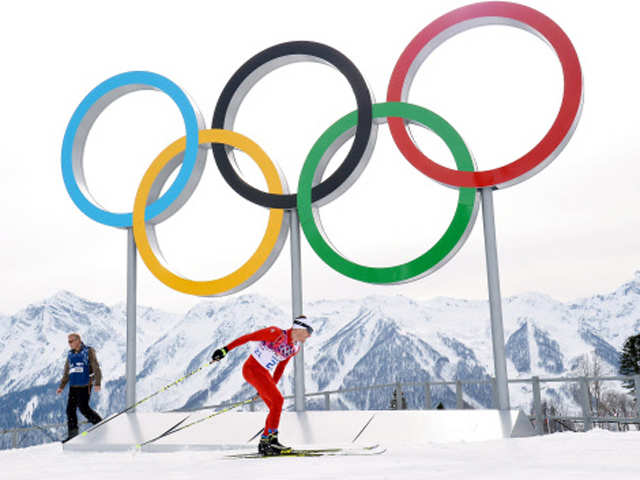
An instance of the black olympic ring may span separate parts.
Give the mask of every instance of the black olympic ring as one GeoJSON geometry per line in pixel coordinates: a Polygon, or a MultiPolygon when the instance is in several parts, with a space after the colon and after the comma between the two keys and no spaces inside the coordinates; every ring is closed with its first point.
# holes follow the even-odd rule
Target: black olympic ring
{"type": "MultiPolygon", "coordinates": [[[[329,64],[345,76],[353,91],[356,98],[358,118],[354,140],[344,161],[330,176],[312,188],[312,200],[319,205],[333,200],[347,189],[357,178],[368,162],[375,141],[377,129],[373,122],[372,105],[372,97],[363,76],[352,62],[336,49],[320,43],[308,41],[293,41],[276,45],[266,49],[252,57],[237,70],[225,86],[215,108],[212,123],[212,129],[221,129],[232,130],[237,112],[242,101],[253,85],[268,73],[281,66],[300,61],[316,61],[329,64]]],[[[232,189],[247,200],[267,208],[296,209],[297,193],[277,194],[264,192],[245,182],[233,168],[227,147],[222,144],[212,144],[212,149],[215,160],[221,174],[232,189]]]]}

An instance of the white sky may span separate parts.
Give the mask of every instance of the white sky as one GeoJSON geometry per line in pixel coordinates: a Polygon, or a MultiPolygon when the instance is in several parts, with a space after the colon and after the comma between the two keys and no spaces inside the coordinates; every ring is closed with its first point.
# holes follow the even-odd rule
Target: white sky
{"type": "MultiPolygon", "coordinates": [[[[254,54],[277,43],[298,39],[327,43],[347,55],[361,71],[379,102],[384,100],[391,71],[407,43],[431,21],[468,1],[398,2],[108,2],[14,2],[3,7],[0,34],[3,52],[0,126],[2,130],[3,159],[0,163],[0,202],[3,222],[0,231],[0,312],[8,314],[62,289],[109,304],[125,300],[126,233],[91,221],[75,207],[64,188],[60,166],[61,139],[73,111],[88,92],[111,75],[131,70],[149,70],[167,76],[194,98],[209,125],[219,93],[235,70],[254,54]]],[[[576,133],[559,158],[530,180],[494,194],[502,295],[538,290],[561,300],[612,290],[640,269],[639,156],[637,114],[640,109],[640,64],[637,53],[640,37],[636,25],[640,7],[636,2],[522,1],[548,15],[570,36],[581,61],[585,83],[584,109],[576,133]]],[[[561,72],[554,52],[535,36],[519,29],[495,26],[470,30],[444,43],[422,64],[408,99],[441,114],[461,133],[481,169],[493,168],[518,158],[540,140],[554,120],[561,97],[561,72]]],[[[415,171],[395,148],[386,127],[382,125],[376,150],[361,179],[342,197],[322,209],[325,226],[334,244],[355,261],[381,266],[407,261],[430,247],[446,228],[455,207],[456,193],[415,171]]],[[[318,64],[294,64],[271,73],[252,90],[240,110],[235,130],[255,140],[283,169],[293,190],[310,146],[331,123],[356,106],[346,82],[334,69],[318,64]]],[[[137,186],[148,165],[166,145],[185,134],[180,114],[169,98],[156,92],[140,92],[118,99],[97,121],[86,144],[85,165],[90,190],[105,207],[115,211],[130,211],[137,186]]],[[[186,206],[158,229],[161,246],[175,269],[200,279],[222,276],[239,266],[254,251],[266,223],[266,212],[233,194],[210,161],[198,189],[186,206]]],[[[487,298],[481,215],[462,250],[444,268],[417,282],[391,287],[359,283],[334,272],[321,261],[304,241],[302,255],[304,300],[398,293],[424,299],[442,295],[469,298],[487,298]]],[[[155,279],[139,261],[138,303],[181,312],[202,299],[174,292],[155,279]]],[[[246,292],[260,293],[285,302],[290,295],[288,243],[272,269],[246,292]]],[[[432,134],[418,134],[421,148],[445,165],[452,161],[432,134]]],[[[261,186],[251,164],[241,159],[242,172],[261,186]]],[[[329,169],[337,167],[342,149],[329,169]]]]}

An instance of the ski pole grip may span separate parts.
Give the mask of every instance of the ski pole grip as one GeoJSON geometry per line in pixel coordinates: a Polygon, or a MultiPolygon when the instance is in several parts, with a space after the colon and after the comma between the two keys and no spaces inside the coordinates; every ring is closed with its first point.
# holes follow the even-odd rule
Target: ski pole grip
{"type": "Polygon", "coordinates": [[[225,357],[228,351],[226,347],[222,347],[214,351],[212,355],[212,362],[216,362],[220,360],[225,357]]]}

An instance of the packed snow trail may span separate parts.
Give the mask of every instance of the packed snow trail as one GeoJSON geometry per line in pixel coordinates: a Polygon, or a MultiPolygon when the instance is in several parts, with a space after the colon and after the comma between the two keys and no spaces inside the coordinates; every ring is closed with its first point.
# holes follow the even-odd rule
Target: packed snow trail
{"type": "Polygon", "coordinates": [[[640,476],[637,452],[640,444],[640,432],[617,433],[600,430],[594,430],[586,434],[562,433],[538,437],[465,443],[433,444],[421,447],[390,445],[384,455],[365,457],[352,456],[338,457],[282,458],[272,462],[223,458],[228,452],[121,453],[64,453],[59,443],[0,452],[0,475],[3,480],[32,480],[40,477],[49,480],[64,480],[89,474],[92,480],[114,480],[152,478],[167,480],[199,480],[213,476],[227,480],[244,480],[254,478],[262,480],[360,479],[497,480],[557,480],[637,480],[640,476]]]}

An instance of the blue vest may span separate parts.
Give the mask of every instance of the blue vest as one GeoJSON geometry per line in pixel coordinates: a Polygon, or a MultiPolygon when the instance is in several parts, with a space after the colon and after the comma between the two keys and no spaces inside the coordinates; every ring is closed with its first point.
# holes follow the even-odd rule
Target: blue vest
{"type": "Polygon", "coordinates": [[[68,352],[69,374],[69,382],[70,386],[87,386],[90,382],[89,348],[83,344],[82,349],[78,352],[71,350],[68,352]]]}

